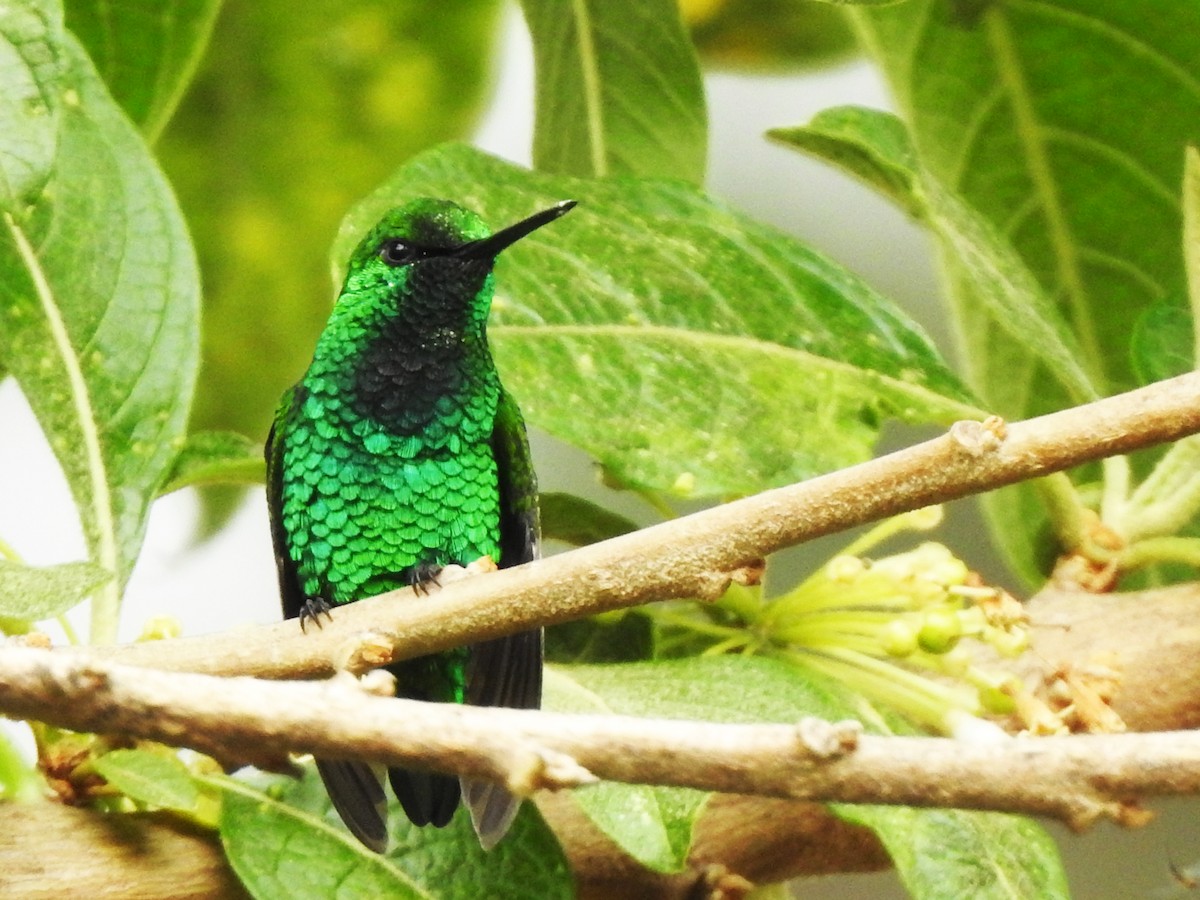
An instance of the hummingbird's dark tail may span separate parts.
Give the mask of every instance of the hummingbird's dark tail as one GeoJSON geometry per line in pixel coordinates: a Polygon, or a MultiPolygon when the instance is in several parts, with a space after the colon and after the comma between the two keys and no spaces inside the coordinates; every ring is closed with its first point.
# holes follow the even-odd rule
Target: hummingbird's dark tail
{"type": "Polygon", "coordinates": [[[378,853],[386,852],[388,840],[386,817],[386,801],[381,778],[371,766],[361,762],[325,760],[317,759],[316,765],[335,808],[348,828],[365,846],[378,853]]]}
{"type": "Polygon", "coordinates": [[[405,813],[414,825],[442,827],[449,823],[459,803],[460,791],[459,781],[455,777],[437,773],[407,770],[399,768],[389,768],[388,773],[392,788],[405,813]]]}

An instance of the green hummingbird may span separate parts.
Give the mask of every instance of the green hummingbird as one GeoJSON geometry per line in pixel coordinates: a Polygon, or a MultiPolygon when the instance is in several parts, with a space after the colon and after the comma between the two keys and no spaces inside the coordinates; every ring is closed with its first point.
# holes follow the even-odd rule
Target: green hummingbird
{"type": "MultiPolygon", "coordinates": [[[[427,586],[447,564],[466,565],[486,555],[505,568],[537,558],[540,538],[536,483],[521,411],[502,387],[487,344],[486,324],[494,292],[493,262],[503,249],[573,208],[567,200],[492,234],[478,215],[448,200],[420,199],[391,210],[361,241],[350,258],[346,278],[305,375],[282,398],[266,444],[267,496],[284,616],[318,624],[331,608],[398,588],[427,586]]],[[[390,665],[400,696],[430,701],[527,708],[540,706],[543,637],[538,629],[390,665]]],[[[499,786],[430,772],[390,768],[387,779],[407,816],[417,825],[445,826],[463,797],[482,845],[492,847],[507,830],[521,802],[499,786]]],[[[318,759],[317,767],[340,818],[367,847],[382,853],[387,847],[386,806],[382,778],[366,763],[318,759]]]]}

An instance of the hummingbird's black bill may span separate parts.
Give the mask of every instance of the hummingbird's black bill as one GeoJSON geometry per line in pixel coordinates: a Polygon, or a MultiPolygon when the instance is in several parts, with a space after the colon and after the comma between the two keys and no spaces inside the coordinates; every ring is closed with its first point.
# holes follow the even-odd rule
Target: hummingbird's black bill
{"type": "Polygon", "coordinates": [[[544,225],[557,219],[575,207],[576,200],[564,200],[521,221],[502,229],[489,237],[466,244],[452,254],[460,258],[474,260],[493,259],[507,247],[544,225]]]}

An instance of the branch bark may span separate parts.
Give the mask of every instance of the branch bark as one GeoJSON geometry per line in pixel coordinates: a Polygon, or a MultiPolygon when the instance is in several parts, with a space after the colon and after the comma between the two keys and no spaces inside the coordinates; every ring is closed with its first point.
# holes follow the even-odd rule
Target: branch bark
{"type": "Polygon", "coordinates": [[[973,743],[937,738],[879,737],[859,734],[858,723],[831,724],[809,719],[793,725],[733,725],[428,704],[369,695],[348,677],[313,684],[173,673],[82,660],[44,650],[10,646],[0,651],[0,711],[80,731],[120,733],[200,749],[221,759],[281,768],[285,750],[453,772],[500,782],[519,795],[583,784],[595,778],[807,800],[1000,810],[1050,816],[1082,828],[1099,818],[1129,820],[1134,796],[1200,793],[1200,732],[1184,732],[1032,738],[973,743]]]}
{"type": "Polygon", "coordinates": [[[66,896],[86,897],[90,900],[202,900],[217,897],[227,900],[248,900],[249,896],[225,861],[217,839],[169,814],[127,814],[106,816],[53,803],[28,803],[3,806],[7,814],[0,817],[0,896],[28,900],[59,900],[66,896]]]}
{"type": "Polygon", "coordinates": [[[95,650],[124,663],[160,669],[277,678],[326,677],[339,670],[363,671],[396,659],[410,658],[546,624],[553,624],[657,600],[690,597],[714,600],[733,580],[752,581],[769,553],[847,528],[1200,432],[1200,373],[1191,373],[1138,390],[1012,425],[995,420],[958,423],[944,436],[850,468],[767,492],[533,563],[455,582],[425,598],[403,589],[336,609],[332,621],[302,637],[296,621],[240,631],[235,641],[224,635],[145,643],[95,650]]]}

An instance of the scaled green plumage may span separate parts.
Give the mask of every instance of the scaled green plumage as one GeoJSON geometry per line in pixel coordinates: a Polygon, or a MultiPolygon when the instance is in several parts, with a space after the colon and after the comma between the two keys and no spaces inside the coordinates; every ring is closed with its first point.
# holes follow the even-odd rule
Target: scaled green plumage
{"type": "MultiPolygon", "coordinates": [[[[350,259],[347,278],[305,375],[283,398],[267,445],[268,496],[285,616],[316,620],[331,607],[430,579],[444,565],[469,563],[487,554],[504,567],[526,561],[537,554],[536,488],[520,413],[503,390],[486,344],[486,323],[494,288],[493,259],[504,247],[573,206],[563,203],[492,236],[478,216],[448,201],[420,200],[390,211],[359,245],[350,259]]],[[[402,697],[535,708],[540,702],[541,635],[539,630],[391,666],[402,697]]],[[[364,843],[380,851],[386,846],[382,788],[367,765],[324,760],[318,764],[338,812],[364,843]]],[[[417,824],[445,825],[458,803],[459,785],[446,775],[391,770],[391,783],[407,814],[417,824]]],[[[518,803],[496,786],[464,782],[462,787],[482,842],[489,846],[503,834],[518,803]]]]}

